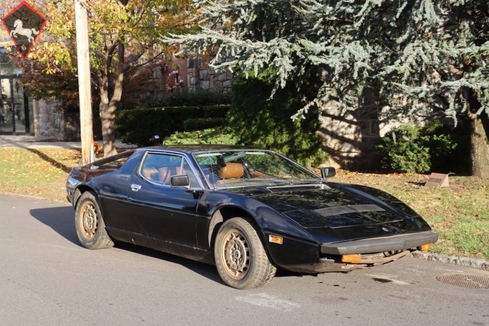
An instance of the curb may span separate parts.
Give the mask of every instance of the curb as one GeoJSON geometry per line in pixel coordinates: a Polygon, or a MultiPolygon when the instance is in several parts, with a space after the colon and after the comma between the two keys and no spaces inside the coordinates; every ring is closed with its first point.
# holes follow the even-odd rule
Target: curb
{"type": "Polygon", "coordinates": [[[479,269],[485,271],[489,271],[489,261],[481,259],[463,257],[453,256],[449,256],[431,253],[427,252],[416,251],[412,253],[412,257],[423,259],[430,261],[434,261],[446,263],[451,264],[479,269]]]}

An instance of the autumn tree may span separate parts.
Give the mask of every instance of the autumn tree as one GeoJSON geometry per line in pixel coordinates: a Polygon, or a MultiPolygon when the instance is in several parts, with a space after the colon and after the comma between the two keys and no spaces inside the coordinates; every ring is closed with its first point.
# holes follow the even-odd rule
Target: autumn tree
{"type": "MultiPolygon", "coordinates": [[[[88,14],[88,28],[92,87],[96,90],[99,103],[99,113],[102,125],[102,132],[104,156],[116,153],[114,126],[115,113],[121,103],[126,75],[137,79],[137,70],[145,66],[168,53],[168,46],[163,47],[157,38],[163,34],[187,30],[188,26],[187,22],[191,14],[190,0],[107,0],[103,1],[87,0],[85,3],[88,14]]],[[[42,11],[47,20],[43,39],[33,48],[30,58],[43,68],[43,73],[53,75],[77,71],[74,5],[73,0],[46,0],[42,11]]]]}
{"type": "Polygon", "coordinates": [[[256,76],[265,69],[271,71],[270,82],[275,85],[269,96],[273,97],[276,90],[292,83],[299,97],[303,99],[303,106],[291,119],[301,118],[313,107],[328,110],[333,114],[357,110],[366,94],[373,91],[390,107],[390,113],[396,113],[395,117],[422,115],[426,118],[444,116],[452,117],[455,122],[466,117],[473,121],[472,137],[473,143],[473,174],[482,177],[489,177],[487,133],[481,126],[489,111],[488,72],[486,66],[489,45],[488,32],[489,21],[488,3],[476,0],[323,0],[264,0],[248,1],[196,0],[198,15],[195,20],[202,29],[198,34],[177,34],[162,38],[165,42],[185,44],[185,49],[211,51],[216,54],[210,65],[217,69],[228,69],[240,74],[256,76]],[[316,94],[311,98],[301,96],[312,92],[316,94]]]}

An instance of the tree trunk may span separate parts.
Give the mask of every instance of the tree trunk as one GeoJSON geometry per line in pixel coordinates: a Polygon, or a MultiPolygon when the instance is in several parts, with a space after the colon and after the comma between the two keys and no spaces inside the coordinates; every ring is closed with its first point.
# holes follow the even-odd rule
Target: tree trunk
{"type": "Polygon", "coordinates": [[[99,107],[99,115],[101,119],[102,134],[103,144],[104,157],[112,155],[117,154],[117,150],[115,146],[115,141],[116,139],[114,129],[115,109],[110,107],[110,106],[107,102],[101,101],[99,107]]]}
{"type": "Polygon", "coordinates": [[[123,44],[120,41],[115,44],[117,48],[116,57],[117,55],[114,83],[111,85],[109,76],[111,67],[110,62],[113,62],[108,57],[106,64],[106,69],[100,80],[100,96],[99,115],[101,119],[104,157],[117,154],[117,150],[115,146],[115,142],[116,138],[114,126],[115,122],[115,113],[121,100],[123,87],[124,75],[124,57],[125,49],[123,44]],[[109,89],[112,89],[112,95],[110,95],[109,89]]]}
{"type": "Polygon", "coordinates": [[[481,115],[472,120],[471,139],[471,161],[472,175],[475,176],[486,179],[489,179],[489,144],[488,135],[484,127],[484,118],[487,118],[483,112],[481,115]]]}

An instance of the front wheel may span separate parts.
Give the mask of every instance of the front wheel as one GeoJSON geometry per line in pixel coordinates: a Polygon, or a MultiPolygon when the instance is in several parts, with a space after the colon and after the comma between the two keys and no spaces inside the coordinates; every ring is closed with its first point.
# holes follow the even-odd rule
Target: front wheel
{"type": "Polygon", "coordinates": [[[95,197],[92,193],[87,191],[81,195],[77,203],[75,213],[75,227],[78,238],[81,244],[88,249],[100,249],[112,247],[114,244],[105,230],[105,225],[97,202],[95,197]]]}
{"type": "Polygon", "coordinates": [[[223,281],[228,285],[235,288],[241,289],[258,287],[269,283],[276,273],[276,268],[271,264],[255,229],[245,220],[241,218],[233,218],[223,223],[217,235],[214,247],[214,254],[216,266],[219,274],[223,281]]]}

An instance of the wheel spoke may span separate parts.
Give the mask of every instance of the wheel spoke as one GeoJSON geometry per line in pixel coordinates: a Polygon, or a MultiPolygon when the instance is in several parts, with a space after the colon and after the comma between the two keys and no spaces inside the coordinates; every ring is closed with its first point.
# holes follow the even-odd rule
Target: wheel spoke
{"type": "Polygon", "coordinates": [[[96,232],[98,219],[97,214],[96,208],[93,205],[87,204],[84,209],[82,213],[82,229],[86,237],[90,239],[94,237],[96,232]]]}
{"type": "Polygon", "coordinates": [[[249,266],[249,246],[247,241],[245,237],[237,231],[233,231],[228,234],[223,244],[223,252],[224,260],[226,263],[226,272],[232,277],[239,280],[243,278],[246,274],[248,270],[249,266]]]}

